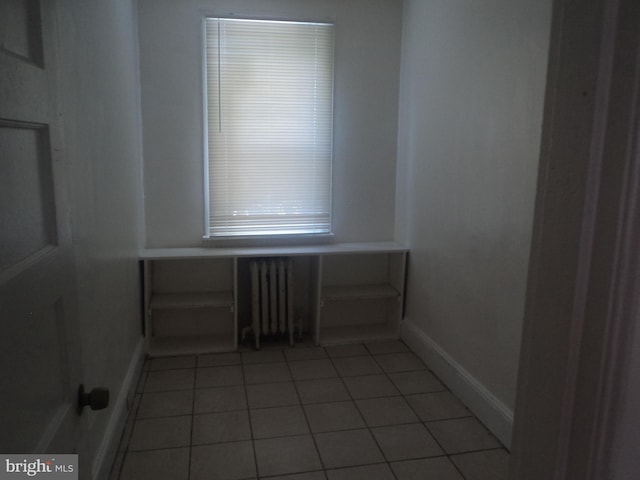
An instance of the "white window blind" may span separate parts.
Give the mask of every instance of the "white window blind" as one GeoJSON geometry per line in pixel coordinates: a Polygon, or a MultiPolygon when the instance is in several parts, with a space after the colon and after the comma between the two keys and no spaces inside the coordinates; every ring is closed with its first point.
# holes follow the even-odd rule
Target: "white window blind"
{"type": "Polygon", "coordinates": [[[332,24],[207,18],[205,31],[207,123],[208,235],[214,237],[268,235],[325,234],[331,231],[331,193],[333,90],[333,28],[332,24]]]}

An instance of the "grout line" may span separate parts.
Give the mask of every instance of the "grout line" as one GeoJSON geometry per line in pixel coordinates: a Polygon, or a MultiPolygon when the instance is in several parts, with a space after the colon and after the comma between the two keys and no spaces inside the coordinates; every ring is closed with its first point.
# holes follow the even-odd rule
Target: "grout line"
{"type": "Polygon", "coordinates": [[[240,354],[241,366],[242,382],[242,386],[245,394],[246,408],[246,412],[248,417],[249,423],[251,446],[252,446],[254,462],[255,474],[256,480],[260,480],[260,473],[257,460],[257,454],[254,434],[253,431],[253,423],[251,417],[251,410],[248,395],[246,380],[244,373],[244,355],[240,354]]]}
{"type": "Polygon", "coordinates": [[[188,445],[178,445],[180,446],[159,447],[153,448],[149,448],[133,450],[132,450],[127,453],[132,453],[134,454],[146,452],[162,451],[171,450],[187,449],[191,447],[188,445]]]}
{"type": "MultiPolygon", "coordinates": [[[[443,455],[437,457],[446,457],[448,461],[452,464],[456,471],[458,471],[463,479],[466,479],[462,473],[455,463],[451,460],[449,455],[443,446],[433,434],[427,426],[426,422],[422,421],[421,417],[406,397],[410,396],[400,392],[400,394],[406,403],[420,421],[423,426],[429,435],[434,441],[438,446],[443,453],[443,455]]],[[[413,371],[421,372],[426,370],[411,370],[406,372],[404,371],[397,371],[391,372],[383,369],[384,373],[394,386],[399,389],[395,384],[391,378],[390,374],[395,373],[405,373],[413,371]]],[[[430,371],[424,362],[420,360],[426,368],[427,367],[426,371],[430,372],[430,371]]],[[[428,458],[436,458],[434,457],[425,457],[428,458]]],[[[410,350],[409,348],[409,352],[414,353],[410,350]]],[[[443,386],[445,385],[441,382],[440,382],[443,386]]],[[[392,469],[390,465],[390,467],[393,472],[393,467],[392,469]]]]}
{"type": "MultiPolygon", "coordinates": [[[[265,479],[265,480],[277,478],[291,478],[307,474],[321,472],[325,474],[324,478],[326,479],[326,471],[328,470],[320,470],[314,469],[316,470],[307,470],[299,472],[280,474],[270,474],[265,476],[261,476],[260,479],[265,479]]],[[[254,476],[249,479],[240,479],[243,480],[254,480],[254,476]]]]}
{"type": "MultiPolygon", "coordinates": [[[[185,417],[189,417],[193,416],[193,412],[191,413],[176,414],[168,415],[164,415],[148,417],[137,417],[136,415],[136,422],[145,421],[153,421],[163,419],[176,418],[185,417]]],[[[193,405],[193,400],[192,403],[193,405]]]]}
{"type": "Polygon", "coordinates": [[[384,460],[383,461],[358,465],[351,465],[339,467],[332,468],[325,470],[325,474],[329,471],[346,470],[344,469],[362,468],[372,466],[382,465],[386,465],[393,476],[393,478],[397,480],[397,477],[394,472],[390,465],[390,461],[384,460]]]}
{"type": "Polygon", "coordinates": [[[458,452],[447,454],[448,457],[465,455],[467,454],[471,454],[483,452],[494,451],[500,451],[504,450],[506,453],[506,449],[502,447],[496,447],[494,448],[484,448],[458,452]]]}
{"type": "MultiPolygon", "coordinates": [[[[121,455],[121,459],[118,467],[117,478],[119,479],[122,473],[122,470],[127,456],[129,452],[129,444],[137,418],[137,414],[142,400],[142,393],[135,392],[134,396],[134,406],[127,416],[124,429],[121,435],[114,460],[114,462],[117,461],[119,455],[121,455]],[[128,424],[132,425],[130,429],[128,429],[128,424]],[[140,397],[136,402],[136,397],[140,397]]],[[[142,370],[141,375],[146,373],[142,370]]],[[[108,475],[111,476],[111,470],[108,475]]],[[[113,464],[111,468],[113,470],[113,464]]]]}
{"type": "Polygon", "coordinates": [[[451,458],[448,454],[447,457],[447,458],[450,463],[451,464],[452,464],[454,469],[458,472],[463,480],[467,480],[467,478],[462,471],[458,466],[451,458]]]}
{"type": "Polygon", "coordinates": [[[149,376],[154,375],[154,376],[166,374],[171,373],[183,372],[187,370],[194,370],[195,372],[195,364],[194,366],[183,368],[173,368],[169,369],[153,370],[146,370],[149,375],[149,376]]]}
{"type": "MultiPolygon", "coordinates": [[[[395,479],[398,480],[396,475],[391,467],[390,462],[385,455],[384,451],[380,445],[367,421],[359,407],[356,401],[347,386],[342,375],[339,374],[339,377],[350,399],[364,423],[366,429],[373,440],[376,446],[381,454],[384,461],[379,463],[385,463],[387,467],[395,479]]],[[[364,346],[367,351],[369,351],[365,344],[359,344],[364,346]]],[[[369,357],[373,359],[376,364],[375,360],[369,352],[369,357]]],[[[338,371],[334,363],[334,368],[338,371]]]]}
{"type": "MultiPolygon", "coordinates": [[[[416,416],[420,419],[422,424],[428,433],[444,454],[444,455],[453,467],[460,475],[462,479],[466,480],[466,478],[462,472],[451,458],[450,459],[451,455],[449,454],[441,443],[428,427],[427,422],[422,420],[420,416],[411,403],[406,397],[409,395],[402,394],[403,397],[416,416]]],[[[390,373],[404,373],[402,372],[384,372],[388,375],[390,373]]],[[[431,372],[430,371],[427,366],[427,371],[431,372]]],[[[390,381],[394,381],[389,377],[390,381]]],[[[444,383],[440,382],[443,386],[444,386],[444,383]]],[[[417,395],[416,393],[411,395],[417,395]]],[[[422,363],[426,366],[421,360],[422,363]]]]}
{"type": "MultiPolygon", "coordinates": [[[[300,408],[301,408],[309,431],[309,435],[312,440],[321,466],[324,473],[326,479],[326,467],[323,460],[319,450],[315,436],[312,430],[311,425],[302,401],[295,379],[294,378],[293,383],[294,389],[298,398],[300,408]]],[[[293,372],[290,364],[287,360],[287,366],[289,370],[290,374],[293,380],[293,372]]],[[[318,347],[321,348],[324,350],[324,347],[318,347]]],[[[325,354],[327,353],[325,349],[325,354]]]]}

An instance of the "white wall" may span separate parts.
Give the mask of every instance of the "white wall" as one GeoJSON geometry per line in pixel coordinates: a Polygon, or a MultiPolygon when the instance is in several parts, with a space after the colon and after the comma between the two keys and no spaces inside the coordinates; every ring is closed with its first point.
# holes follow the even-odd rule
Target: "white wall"
{"type": "Polygon", "coordinates": [[[402,9],[401,0],[273,0],[267,2],[263,0],[139,0],[140,51],[144,140],[144,185],[147,247],[177,247],[200,246],[204,229],[201,33],[202,15],[228,15],[336,21],[336,40],[333,207],[333,224],[336,241],[378,241],[394,239],[394,225],[397,115],[402,9]]]}
{"type": "Polygon", "coordinates": [[[68,166],[66,182],[69,188],[78,297],[77,313],[80,329],[83,383],[89,388],[103,386],[110,389],[110,407],[106,410],[93,412],[86,408],[82,418],[85,434],[81,441],[83,479],[93,470],[110,466],[105,440],[119,440],[120,431],[113,431],[121,413],[117,409],[129,368],[141,337],[140,300],[137,256],[139,244],[139,211],[141,183],[141,141],[135,9],[132,0],[62,0],[58,6],[61,84],[65,143],[64,159],[68,166]]]}
{"type": "Polygon", "coordinates": [[[550,0],[492,0],[480,3],[458,0],[404,1],[404,20],[398,149],[396,236],[409,244],[410,259],[404,336],[451,385],[508,444],[514,401],[540,140],[550,18],[550,0]]]}

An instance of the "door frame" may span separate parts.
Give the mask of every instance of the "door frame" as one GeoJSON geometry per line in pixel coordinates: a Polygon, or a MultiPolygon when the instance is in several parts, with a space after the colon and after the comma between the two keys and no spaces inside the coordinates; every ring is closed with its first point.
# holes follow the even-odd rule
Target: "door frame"
{"type": "Polygon", "coordinates": [[[554,6],[541,155],[515,414],[510,474],[510,480],[623,479],[640,468],[636,448],[640,427],[640,417],[631,406],[640,404],[640,380],[636,374],[640,356],[640,157],[640,23],[640,11],[636,0],[555,0],[554,6]]]}

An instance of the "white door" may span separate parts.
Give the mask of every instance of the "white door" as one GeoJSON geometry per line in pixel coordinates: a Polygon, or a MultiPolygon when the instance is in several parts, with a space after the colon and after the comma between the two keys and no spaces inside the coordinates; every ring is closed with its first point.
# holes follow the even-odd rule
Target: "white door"
{"type": "Polygon", "coordinates": [[[0,453],[26,453],[71,452],[75,450],[79,421],[76,411],[78,350],[74,325],[74,284],[69,215],[65,195],[60,109],[58,98],[55,11],[55,2],[48,0],[0,0],[0,453]]]}

